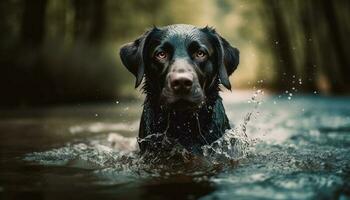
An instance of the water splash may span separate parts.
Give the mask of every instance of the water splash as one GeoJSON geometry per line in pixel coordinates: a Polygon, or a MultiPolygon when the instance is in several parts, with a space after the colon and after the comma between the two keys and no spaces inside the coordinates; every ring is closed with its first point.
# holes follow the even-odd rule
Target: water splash
{"type": "Polygon", "coordinates": [[[250,199],[255,198],[271,199],[277,196],[281,199],[318,199],[324,195],[327,199],[344,199],[348,198],[350,164],[349,137],[350,117],[349,98],[301,97],[292,88],[293,100],[289,102],[286,97],[290,93],[284,93],[280,95],[265,99],[261,102],[255,92],[249,101],[227,103],[226,108],[229,118],[235,121],[243,120],[231,130],[227,130],[224,137],[210,145],[204,147],[204,154],[201,158],[193,156],[178,146],[166,157],[157,157],[151,160],[137,154],[137,144],[135,138],[127,138],[114,132],[121,132],[131,127],[114,127],[104,128],[110,123],[105,123],[99,128],[93,129],[89,126],[84,126],[75,133],[82,133],[96,130],[99,134],[99,138],[91,138],[48,151],[32,153],[25,156],[25,160],[35,164],[45,165],[47,172],[59,176],[67,176],[67,171],[76,173],[81,177],[86,177],[81,181],[89,184],[106,185],[109,189],[112,184],[119,185],[126,185],[136,187],[141,184],[150,183],[151,187],[155,188],[154,182],[159,181],[157,187],[162,188],[169,185],[170,178],[177,185],[184,179],[192,181],[190,185],[208,183],[215,186],[215,191],[209,194],[206,199],[228,199],[234,196],[250,199]],[[95,184],[91,182],[91,174],[98,180],[95,184]],[[233,166],[228,164],[238,160],[233,166]],[[108,131],[100,133],[97,129],[108,131]],[[269,134],[262,137],[264,131],[269,134]],[[60,166],[51,168],[47,165],[60,166]],[[256,136],[259,140],[251,138],[256,136]]]}
{"type": "MultiPolygon", "coordinates": [[[[149,141],[149,140],[157,144],[157,140],[161,146],[169,146],[168,150],[165,154],[161,152],[146,153],[142,155],[138,154],[137,140],[134,138],[128,138],[114,132],[101,137],[74,144],[68,144],[64,147],[42,152],[35,152],[26,155],[24,160],[45,165],[54,165],[90,169],[96,170],[105,173],[112,171],[115,173],[127,173],[131,172],[141,174],[146,171],[155,174],[161,173],[161,171],[167,170],[173,173],[175,168],[177,172],[191,171],[196,172],[200,168],[205,171],[217,165],[233,164],[231,161],[237,161],[246,157],[253,148],[255,140],[248,137],[247,132],[247,127],[253,116],[259,114],[258,107],[261,103],[259,97],[265,93],[259,89],[254,92],[249,102],[254,104],[253,110],[246,114],[242,122],[233,129],[226,130],[223,137],[209,145],[202,146],[203,156],[193,155],[180,145],[178,145],[164,134],[153,134],[139,140],[138,142],[149,141]]],[[[95,123],[90,125],[71,127],[70,131],[73,133],[89,131],[90,132],[124,130],[131,129],[127,125],[121,124],[109,124],[95,123]]],[[[136,122],[131,125],[135,126],[136,122]]]]}
{"type": "Polygon", "coordinates": [[[251,140],[247,136],[243,127],[246,125],[242,125],[239,129],[230,129],[226,131],[222,138],[221,138],[209,145],[202,146],[203,151],[203,155],[210,160],[215,164],[220,163],[227,161],[233,161],[241,159],[245,157],[251,144],[251,140]]]}
{"type": "Polygon", "coordinates": [[[233,129],[226,130],[224,135],[221,138],[209,145],[202,146],[203,151],[203,155],[214,163],[222,163],[226,161],[236,161],[245,158],[252,149],[257,139],[255,139],[248,137],[247,132],[247,128],[248,124],[252,118],[253,114],[254,115],[260,114],[257,110],[259,106],[263,102],[258,98],[265,93],[263,90],[258,89],[254,93],[248,103],[254,103],[254,107],[252,111],[247,113],[243,121],[240,125],[233,129]]]}
{"type": "Polygon", "coordinates": [[[117,134],[113,133],[108,135],[107,140],[93,140],[84,143],[82,142],[75,144],[68,144],[64,147],[58,148],[43,152],[36,152],[30,153],[25,156],[24,160],[30,161],[44,165],[67,166],[71,167],[91,169],[99,169],[109,167],[116,167],[116,164],[121,163],[122,159],[126,157],[133,157],[136,144],[135,139],[131,138],[127,138],[117,134]],[[113,140],[117,139],[117,143],[113,140]]]}

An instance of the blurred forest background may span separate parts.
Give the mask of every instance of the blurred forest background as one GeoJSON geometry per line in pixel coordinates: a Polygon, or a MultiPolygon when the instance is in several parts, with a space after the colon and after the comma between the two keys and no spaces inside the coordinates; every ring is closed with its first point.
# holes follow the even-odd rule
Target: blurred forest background
{"type": "Polygon", "coordinates": [[[96,101],[115,101],[122,98],[131,98],[135,93],[133,87],[133,77],[121,64],[118,53],[121,45],[132,40],[154,25],[160,26],[177,23],[193,24],[199,26],[214,26],[218,32],[241,51],[241,65],[231,78],[235,89],[240,88],[251,89],[255,86],[278,92],[289,90],[308,93],[318,92],[331,95],[350,94],[350,42],[350,1],[346,0],[279,0],[179,0],[175,1],[143,0],[0,0],[0,80],[0,106],[20,106],[65,103],[76,103],[96,101]]]}

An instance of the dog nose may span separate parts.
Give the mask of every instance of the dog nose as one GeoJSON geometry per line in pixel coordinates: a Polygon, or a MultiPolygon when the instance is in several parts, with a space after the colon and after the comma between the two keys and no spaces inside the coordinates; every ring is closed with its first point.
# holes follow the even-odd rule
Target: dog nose
{"type": "Polygon", "coordinates": [[[192,87],[193,83],[193,78],[190,74],[182,73],[176,73],[171,76],[170,84],[172,89],[176,92],[186,93],[190,91],[192,87]]]}

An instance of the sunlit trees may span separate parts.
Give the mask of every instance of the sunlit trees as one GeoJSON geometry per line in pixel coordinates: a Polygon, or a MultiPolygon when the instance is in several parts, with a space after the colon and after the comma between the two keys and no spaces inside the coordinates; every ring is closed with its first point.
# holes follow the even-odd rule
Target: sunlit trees
{"type": "Polygon", "coordinates": [[[266,33],[270,39],[269,44],[276,47],[271,48],[271,52],[274,57],[275,69],[279,72],[275,79],[276,88],[285,89],[289,89],[293,80],[293,76],[303,78],[303,83],[301,90],[308,92],[318,89],[331,93],[348,93],[350,90],[350,79],[348,75],[350,68],[349,63],[350,59],[349,55],[350,51],[347,47],[350,42],[349,36],[350,18],[350,3],[347,1],[320,1],[312,0],[304,1],[300,0],[290,1],[266,0],[261,2],[261,7],[264,11],[262,15],[267,17],[264,21],[266,25],[266,33]]]}
{"type": "Polygon", "coordinates": [[[118,57],[118,49],[121,44],[130,41],[154,25],[159,26],[176,23],[186,23],[202,26],[208,25],[213,26],[235,46],[241,50],[241,64],[233,76],[234,85],[250,88],[255,85],[257,80],[264,80],[262,87],[277,91],[289,90],[297,85],[299,91],[309,92],[318,91],[339,94],[349,93],[350,89],[349,43],[350,27],[350,1],[342,0],[295,0],[291,1],[275,0],[252,1],[240,0],[233,1],[227,0],[213,1],[209,0],[197,1],[180,0],[176,1],[143,0],[135,1],[91,0],[2,0],[0,4],[0,26],[4,31],[0,31],[0,90],[3,94],[0,103],[7,105],[52,103],[57,102],[75,102],[101,100],[107,100],[131,94],[122,90],[126,84],[132,84],[132,76],[122,76],[128,72],[122,67],[118,57]]]}

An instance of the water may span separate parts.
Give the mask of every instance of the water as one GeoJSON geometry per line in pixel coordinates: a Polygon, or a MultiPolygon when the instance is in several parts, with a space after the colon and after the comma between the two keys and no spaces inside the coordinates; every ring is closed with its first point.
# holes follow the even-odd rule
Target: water
{"type": "Polygon", "coordinates": [[[324,97],[317,95],[303,96],[293,95],[269,96],[260,91],[248,96],[224,94],[224,100],[227,114],[231,122],[235,122],[235,129],[229,131],[221,140],[210,146],[205,147],[205,157],[195,157],[179,149],[174,151],[171,156],[154,158],[150,160],[135,153],[138,124],[141,108],[141,101],[127,102],[120,101],[113,105],[79,105],[20,110],[1,110],[0,115],[0,147],[1,151],[0,180],[0,199],[61,199],[65,198],[108,199],[234,199],[350,199],[350,97],[324,97]]]}

